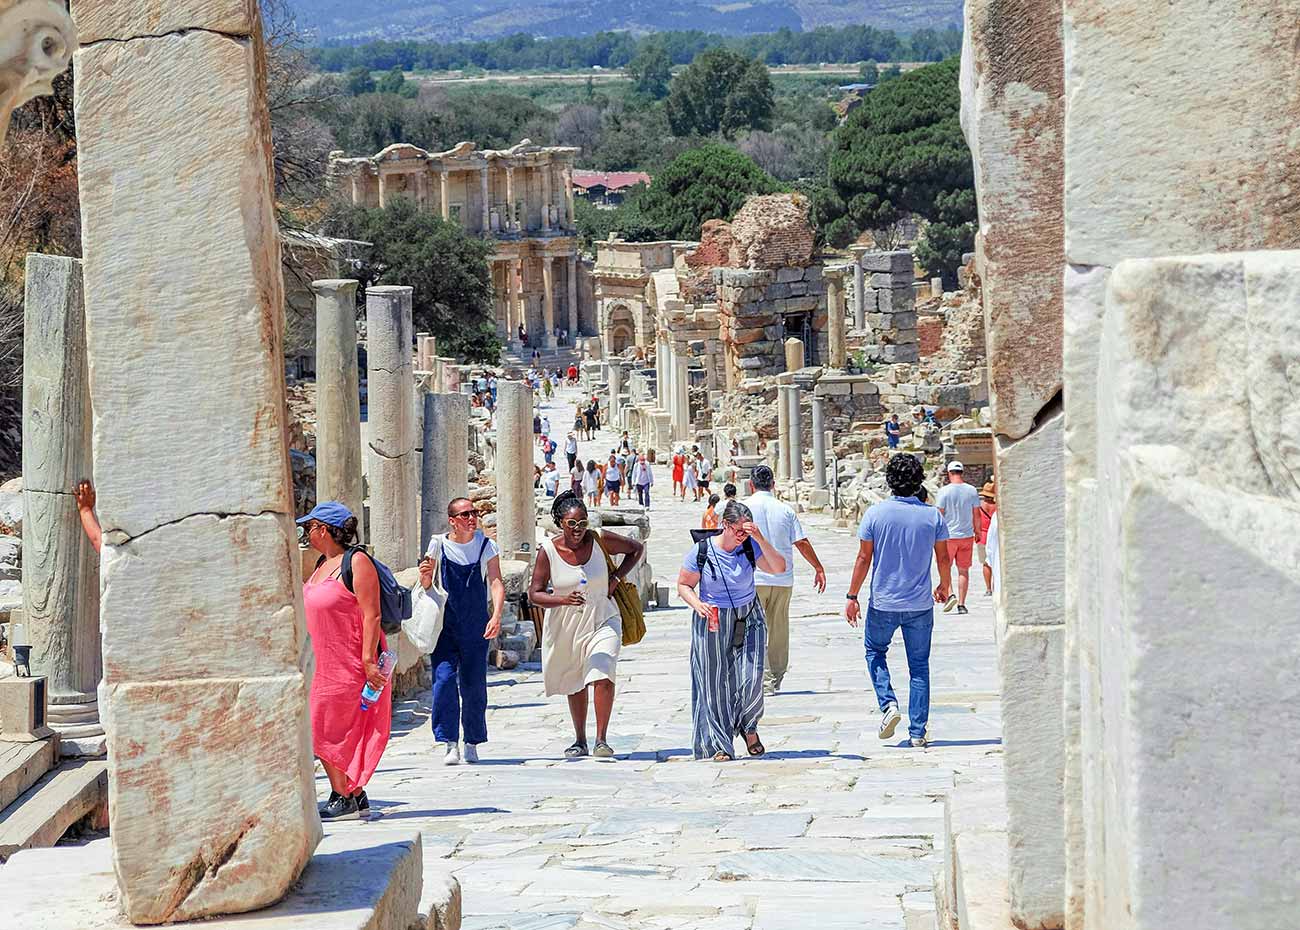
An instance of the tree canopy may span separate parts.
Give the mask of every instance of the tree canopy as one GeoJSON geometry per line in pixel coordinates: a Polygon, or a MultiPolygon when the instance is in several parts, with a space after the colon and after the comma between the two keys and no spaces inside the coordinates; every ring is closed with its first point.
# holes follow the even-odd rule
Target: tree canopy
{"type": "Polygon", "coordinates": [[[495,361],[501,348],[495,329],[495,312],[489,262],[493,244],[467,234],[460,225],[419,209],[408,199],[399,197],[383,208],[369,208],[340,203],[333,206],[324,223],[325,235],[367,241],[375,245],[367,263],[357,271],[363,288],[375,284],[399,284],[413,287],[413,315],[416,330],[433,334],[456,355],[471,361],[495,361]]]}
{"type": "Polygon", "coordinates": [[[918,247],[918,253],[930,249],[926,263],[931,272],[953,277],[962,251],[969,251],[974,237],[975,207],[972,160],[959,123],[958,59],[952,59],[901,75],[880,84],[833,134],[827,186],[817,205],[816,217],[831,244],[843,247],[864,231],[888,230],[910,213],[930,222],[928,243],[918,247]]]}
{"type": "Polygon", "coordinates": [[[701,52],[684,71],[673,78],[666,104],[667,118],[674,134],[680,136],[693,134],[708,136],[719,133],[728,138],[743,130],[771,130],[775,102],[772,84],[767,67],[760,61],[722,48],[701,52]]]}
{"type": "Polygon", "coordinates": [[[731,219],[749,195],[775,193],[782,187],[750,158],[730,148],[717,144],[707,144],[681,154],[656,175],[651,186],[632,198],[628,215],[615,227],[626,236],[643,240],[653,238],[690,240],[699,238],[702,224],[709,219],[731,219]]]}
{"type": "Polygon", "coordinates": [[[641,45],[637,53],[628,64],[626,69],[627,75],[632,81],[636,92],[648,98],[657,100],[667,96],[672,75],[671,69],[672,63],[664,46],[656,42],[648,42],[641,45]]]}

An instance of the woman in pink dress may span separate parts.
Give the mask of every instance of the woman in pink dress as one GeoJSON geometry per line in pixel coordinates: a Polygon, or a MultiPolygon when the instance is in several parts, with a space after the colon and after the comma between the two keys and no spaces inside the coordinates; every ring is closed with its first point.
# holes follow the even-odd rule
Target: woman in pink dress
{"type": "Polygon", "coordinates": [[[323,821],[353,820],[369,816],[369,801],[364,789],[376,768],[389,740],[391,720],[391,693],[378,665],[378,656],[387,646],[380,628],[379,583],[374,564],[364,551],[355,547],[357,520],[343,504],[326,501],[297,521],[312,548],[322,553],[314,573],[304,586],[306,620],[317,664],[309,695],[313,750],[325,770],[333,791],[319,812],[323,821]],[[367,710],[361,710],[361,692],[368,682],[383,693],[367,710]],[[343,579],[345,557],[350,553],[351,587],[343,579]]]}

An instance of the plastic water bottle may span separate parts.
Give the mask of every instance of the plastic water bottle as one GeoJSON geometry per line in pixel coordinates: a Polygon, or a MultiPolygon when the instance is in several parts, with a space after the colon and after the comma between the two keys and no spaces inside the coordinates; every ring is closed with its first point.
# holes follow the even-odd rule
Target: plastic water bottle
{"type": "Polygon", "coordinates": [[[587,594],[586,588],[588,584],[588,578],[585,569],[579,569],[579,591],[582,595],[585,601],[587,594]]]}
{"type": "MultiPolygon", "coordinates": [[[[379,670],[386,681],[390,678],[395,668],[397,657],[396,652],[390,650],[380,653],[378,664],[379,670]]],[[[360,701],[360,710],[366,711],[377,702],[383,692],[383,688],[376,690],[367,682],[363,688],[360,701]]]]}

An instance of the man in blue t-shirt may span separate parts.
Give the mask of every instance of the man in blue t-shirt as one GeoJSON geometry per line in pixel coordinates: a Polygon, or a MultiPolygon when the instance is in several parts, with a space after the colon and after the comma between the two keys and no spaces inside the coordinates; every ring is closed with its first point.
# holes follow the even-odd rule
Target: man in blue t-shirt
{"type": "Polygon", "coordinates": [[[847,597],[846,618],[856,628],[861,613],[857,594],[871,569],[865,636],[866,663],[883,717],[878,734],[881,739],[890,739],[901,719],[885,656],[895,631],[901,627],[910,675],[909,704],[909,731],[911,746],[921,748],[927,744],[926,728],[929,711],[929,657],[934,618],[934,604],[948,601],[950,586],[950,562],[947,550],[948,529],[940,512],[916,499],[925,475],[920,461],[907,453],[893,456],[886,469],[886,480],[895,497],[872,506],[863,517],[858,533],[860,545],[847,597]],[[937,561],[940,583],[931,592],[931,557],[937,561]]]}
{"type": "Polygon", "coordinates": [[[898,447],[901,435],[901,427],[898,414],[894,414],[884,423],[884,429],[887,440],[888,448],[893,449],[898,447]]]}

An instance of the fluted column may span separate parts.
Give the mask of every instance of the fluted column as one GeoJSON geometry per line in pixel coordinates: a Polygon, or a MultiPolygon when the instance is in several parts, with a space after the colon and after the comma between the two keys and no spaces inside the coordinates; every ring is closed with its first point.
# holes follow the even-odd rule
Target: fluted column
{"type": "Polygon", "coordinates": [[[548,255],[542,255],[544,326],[543,345],[549,348],[554,348],[556,344],[555,330],[555,315],[553,258],[548,255]]]}

